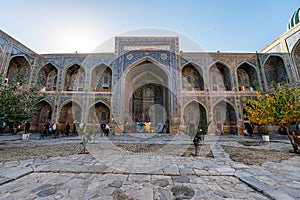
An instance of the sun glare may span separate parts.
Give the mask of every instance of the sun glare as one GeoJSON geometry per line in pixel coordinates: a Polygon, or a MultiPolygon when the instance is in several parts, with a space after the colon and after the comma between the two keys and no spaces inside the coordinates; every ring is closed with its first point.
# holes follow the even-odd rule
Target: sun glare
{"type": "Polygon", "coordinates": [[[72,53],[76,52],[81,53],[91,53],[105,38],[103,35],[95,33],[91,29],[87,28],[73,29],[75,28],[69,28],[64,31],[58,36],[60,41],[59,43],[61,52],[66,53],[72,53]]]}

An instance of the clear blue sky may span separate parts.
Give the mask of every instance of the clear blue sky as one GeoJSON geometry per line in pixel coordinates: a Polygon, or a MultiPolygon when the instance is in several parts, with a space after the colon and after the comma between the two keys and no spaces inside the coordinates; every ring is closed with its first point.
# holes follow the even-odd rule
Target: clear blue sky
{"type": "Polygon", "coordinates": [[[4,31],[38,53],[90,52],[100,44],[106,40],[127,31],[147,27],[165,28],[179,32],[191,38],[201,45],[207,51],[238,52],[254,52],[260,50],[286,31],[286,25],[292,14],[300,5],[299,0],[175,0],[62,0],[2,0],[0,8],[0,29],[4,31]]]}

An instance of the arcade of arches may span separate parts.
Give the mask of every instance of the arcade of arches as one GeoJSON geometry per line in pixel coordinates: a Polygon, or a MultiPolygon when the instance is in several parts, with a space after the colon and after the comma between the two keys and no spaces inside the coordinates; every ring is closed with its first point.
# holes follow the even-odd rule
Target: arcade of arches
{"type": "Polygon", "coordinates": [[[42,127],[47,120],[56,121],[63,126],[67,123],[81,122],[86,123],[103,123],[121,117],[120,124],[151,121],[151,125],[156,126],[170,118],[170,123],[175,126],[180,123],[187,124],[187,122],[197,125],[197,118],[213,125],[212,134],[217,127],[227,133],[237,133],[237,127],[244,124],[243,113],[242,97],[255,97],[256,82],[267,91],[270,87],[272,82],[279,83],[285,82],[298,83],[300,76],[300,41],[293,43],[292,51],[285,55],[280,49],[284,52],[287,48],[268,47],[258,53],[228,53],[212,52],[208,53],[198,52],[179,52],[179,38],[165,37],[150,38],[144,37],[117,37],[115,40],[117,49],[110,53],[94,53],[90,65],[86,66],[84,60],[87,54],[55,54],[47,55],[34,53],[19,44],[10,42],[15,48],[14,53],[8,48],[1,48],[0,52],[1,70],[3,80],[19,82],[23,80],[28,81],[28,85],[37,84],[41,86],[47,97],[36,105],[37,111],[36,117],[32,121],[33,126],[42,127]],[[158,43],[165,44],[159,47],[158,43]],[[167,51],[175,49],[172,53],[167,51]]]}

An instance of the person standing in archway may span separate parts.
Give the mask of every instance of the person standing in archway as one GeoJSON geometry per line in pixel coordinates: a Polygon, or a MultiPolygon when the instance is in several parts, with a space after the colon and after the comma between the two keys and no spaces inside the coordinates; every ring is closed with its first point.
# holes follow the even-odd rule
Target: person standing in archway
{"type": "Polygon", "coordinates": [[[66,125],[66,135],[69,136],[70,132],[70,124],[68,122],[66,125]]]}
{"type": "Polygon", "coordinates": [[[25,127],[24,134],[28,134],[30,129],[30,124],[28,120],[27,120],[25,124],[25,127]]]}

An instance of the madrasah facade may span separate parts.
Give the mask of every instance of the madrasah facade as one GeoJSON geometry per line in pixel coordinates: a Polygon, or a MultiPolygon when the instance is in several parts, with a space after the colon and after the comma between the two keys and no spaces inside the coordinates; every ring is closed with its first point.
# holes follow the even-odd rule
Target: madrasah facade
{"type": "Polygon", "coordinates": [[[224,134],[241,134],[244,126],[248,121],[243,119],[243,97],[255,97],[257,84],[266,91],[270,90],[272,82],[281,83],[300,84],[300,41],[299,8],[289,21],[287,31],[260,51],[247,53],[199,52],[181,52],[179,44],[180,37],[115,37],[115,47],[114,52],[108,53],[40,54],[33,51],[4,32],[0,30],[0,76],[8,84],[21,78],[26,78],[28,87],[35,85],[41,86],[41,92],[46,94],[46,98],[35,105],[38,111],[31,121],[31,131],[42,131],[46,121],[57,122],[59,132],[64,132],[66,123],[71,124],[75,123],[98,124],[110,122],[115,134],[125,132],[136,132],[136,122],[151,122],[152,131],[169,119],[171,133],[179,132],[180,127],[189,124],[195,124],[200,120],[206,123],[210,122],[209,133],[213,134],[218,129],[222,130],[224,134]],[[22,77],[16,75],[21,71],[26,72],[22,77]]]}

